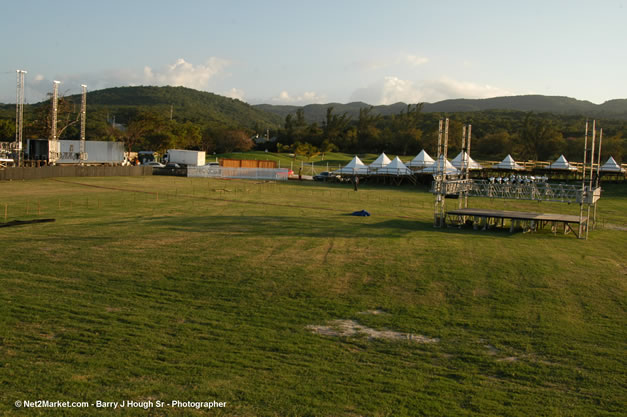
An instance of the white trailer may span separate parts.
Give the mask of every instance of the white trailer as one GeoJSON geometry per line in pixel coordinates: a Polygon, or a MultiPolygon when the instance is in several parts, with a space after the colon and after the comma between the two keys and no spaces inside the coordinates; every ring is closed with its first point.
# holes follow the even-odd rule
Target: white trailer
{"type": "Polygon", "coordinates": [[[87,154],[87,158],[84,162],[80,160],[80,140],[60,140],[60,158],[55,162],[58,164],[66,164],[83,162],[87,164],[122,164],[124,160],[124,146],[122,142],[100,141],[85,141],[85,151],[87,154]]]}
{"type": "MultiPolygon", "coordinates": [[[[115,165],[123,163],[125,159],[124,150],[124,146],[122,142],[99,141],[85,141],[85,150],[87,157],[86,161],[81,161],[80,156],[80,140],[58,140],[58,146],[59,158],[54,162],[58,164],[78,164],[82,162],[88,164],[110,164],[115,165]]],[[[43,139],[29,139],[26,144],[25,153],[26,159],[48,161],[50,151],[54,151],[54,145],[49,140],[43,139]]]]}
{"type": "Polygon", "coordinates": [[[167,163],[174,163],[178,164],[182,166],[201,166],[205,165],[206,155],[205,151],[178,150],[174,149],[168,150],[166,155],[167,163]]]}

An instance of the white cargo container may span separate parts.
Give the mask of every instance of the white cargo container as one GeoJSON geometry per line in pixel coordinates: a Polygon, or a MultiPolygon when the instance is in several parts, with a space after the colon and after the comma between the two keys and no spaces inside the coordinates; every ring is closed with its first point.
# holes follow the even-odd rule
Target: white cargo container
{"type": "MultiPolygon", "coordinates": [[[[92,164],[121,164],[124,160],[124,146],[122,142],[98,141],[91,141],[85,141],[85,151],[87,154],[87,158],[83,163],[92,164]]],[[[80,140],[60,140],[60,157],[56,164],[80,163],[80,140]]]]}
{"type": "Polygon", "coordinates": [[[205,151],[178,150],[174,149],[171,149],[167,151],[167,163],[174,163],[178,164],[182,166],[200,166],[205,165],[206,154],[205,151]]]}
{"type": "MultiPolygon", "coordinates": [[[[77,164],[83,162],[87,164],[122,164],[124,160],[124,146],[122,142],[99,141],[93,141],[89,140],[85,141],[85,150],[88,158],[84,161],[80,160],[80,140],[59,140],[59,157],[56,161],[57,164],[77,164]]],[[[26,159],[37,160],[49,160],[49,151],[54,151],[52,141],[29,139],[25,149],[26,159]]]]}

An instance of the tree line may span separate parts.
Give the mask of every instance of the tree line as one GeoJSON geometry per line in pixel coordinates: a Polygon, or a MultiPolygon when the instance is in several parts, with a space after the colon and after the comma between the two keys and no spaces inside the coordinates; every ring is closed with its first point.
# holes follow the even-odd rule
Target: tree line
{"type": "MultiPolygon", "coordinates": [[[[444,117],[449,117],[449,155],[455,155],[460,152],[463,125],[472,124],[471,156],[486,160],[499,160],[510,154],[520,160],[553,160],[563,153],[571,161],[581,161],[583,157],[585,118],[581,116],[563,116],[513,111],[491,111],[445,114],[435,113],[423,113],[421,104],[408,106],[396,115],[382,116],[374,113],[372,107],[361,109],[357,120],[353,120],[345,114],[335,114],[333,107],[327,108],[326,118],[320,126],[316,123],[306,124],[302,108],[286,116],[284,126],[277,133],[276,151],[284,152],[288,151],[308,155],[336,151],[357,154],[385,152],[394,155],[415,155],[423,149],[432,154],[436,152],[439,120],[444,117]]],[[[604,159],[612,155],[621,162],[627,154],[627,124],[624,120],[597,120],[597,136],[600,127],[604,127],[602,152],[604,159]]],[[[592,121],[590,121],[589,134],[591,138],[592,121]]]]}
{"type": "MultiPolygon", "coordinates": [[[[585,117],[511,111],[490,111],[444,114],[423,112],[421,104],[409,105],[396,115],[380,116],[370,106],[360,109],[358,117],[353,119],[345,113],[337,113],[331,105],[326,110],[326,117],[322,123],[307,123],[302,108],[286,116],[282,127],[269,131],[273,141],[258,145],[259,149],[311,156],[329,152],[342,152],[356,154],[385,152],[394,155],[415,155],[423,149],[432,154],[436,151],[438,122],[443,117],[449,117],[449,154],[456,155],[461,149],[462,126],[472,124],[472,142],[471,155],[477,159],[498,160],[509,154],[520,160],[553,160],[563,153],[570,161],[582,161],[585,117]]],[[[119,106],[114,109],[104,106],[93,106],[88,109],[86,132],[87,139],[123,141],[128,151],[149,150],[160,152],[175,148],[204,150],[209,153],[224,153],[249,150],[256,147],[251,138],[254,134],[265,135],[266,128],[258,123],[251,128],[227,124],[211,119],[203,120],[172,116],[167,110],[141,106],[119,106]]],[[[627,154],[627,121],[604,119],[597,122],[604,130],[602,158],[612,156],[619,161],[624,161],[627,154]]],[[[50,131],[50,100],[25,109],[25,138],[48,138],[50,131]]],[[[80,139],[79,105],[66,97],[59,100],[58,135],[60,139],[80,139]]],[[[0,139],[8,141],[15,139],[14,108],[4,106],[0,111],[0,139]]]]}

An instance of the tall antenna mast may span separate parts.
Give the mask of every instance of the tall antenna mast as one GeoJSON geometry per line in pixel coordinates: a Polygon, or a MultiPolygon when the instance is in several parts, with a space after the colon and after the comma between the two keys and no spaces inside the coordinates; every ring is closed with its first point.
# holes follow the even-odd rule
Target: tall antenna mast
{"type": "Polygon", "coordinates": [[[58,100],[58,86],[60,83],[60,81],[53,81],[52,112],[52,121],[50,138],[49,145],[49,163],[55,163],[59,159],[60,155],[60,148],[59,143],[57,137],[57,122],[58,100]]]}
{"type": "Polygon", "coordinates": [[[14,149],[16,156],[16,165],[20,167],[22,156],[23,130],[23,117],[24,95],[24,77],[27,71],[21,70],[16,70],[17,74],[16,108],[16,133],[14,149]]]}
{"type": "Polygon", "coordinates": [[[86,136],[85,132],[86,128],[86,111],[87,89],[87,85],[81,85],[82,89],[81,110],[81,120],[80,143],[80,155],[79,155],[81,163],[87,159],[87,154],[85,148],[85,142],[86,136]]]}

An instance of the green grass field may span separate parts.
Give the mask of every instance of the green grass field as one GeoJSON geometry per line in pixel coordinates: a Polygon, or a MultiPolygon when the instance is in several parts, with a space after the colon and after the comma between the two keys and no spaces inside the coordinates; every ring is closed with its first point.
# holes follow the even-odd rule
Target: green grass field
{"type": "MultiPolygon", "coordinates": [[[[433,198],[424,188],[363,185],[357,193],[346,184],[279,183],[160,177],[119,177],[0,182],[0,226],[6,221],[54,218],[54,222],[0,228],[0,415],[308,416],[623,416],[627,405],[627,290],[627,188],[609,185],[599,205],[600,227],[585,241],[563,234],[432,228],[433,198]],[[74,401],[226,401],[224,409],[155,407],[148,409],[17,409],[14,402],[27,400],[74,401]],[[364,208],[372,217],[353,217],[346,214],[364,208]],[[362,326],[356,335],[343,332],[349,325],[362,326]]],[[[579,206],[470,199],[471,206],[576,214],[579,206]]]]}

